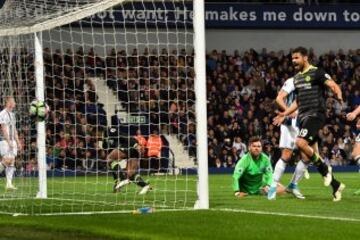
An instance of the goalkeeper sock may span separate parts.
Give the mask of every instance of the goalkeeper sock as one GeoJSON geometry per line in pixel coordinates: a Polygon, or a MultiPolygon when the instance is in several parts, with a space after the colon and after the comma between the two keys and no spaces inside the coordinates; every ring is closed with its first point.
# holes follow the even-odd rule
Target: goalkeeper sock
{"type": "Polygon", "coordinates": [[[134,182],[134,183],[140,187],[144,187],[149,184],[147,183],[143,180],[139,174],[135,174],[137,175],[132,175],[134,176],[130,177],[130,180],[134,182]]]}
{"type": "Polygon", "coordinates": [[[280,180],[284,172],[287,165],[287,161],[286,163],[281,157],[277,162],[275,166],[273,177],[273,181],[271,185],[272,187],[276,187],[280,180]]]}

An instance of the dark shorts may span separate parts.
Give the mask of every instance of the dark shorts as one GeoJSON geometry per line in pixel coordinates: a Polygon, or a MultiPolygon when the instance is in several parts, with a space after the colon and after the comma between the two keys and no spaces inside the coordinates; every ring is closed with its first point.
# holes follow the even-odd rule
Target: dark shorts
{"type": "Polygon", "coordinates": [[[326,118],[325,115],[314,115],[312,116],[307,116],[300,120],[300,125],[299,129],[300,129],[298,137],[302,138],[308,141],[309,144],[312,145],[318,141],[318,137],[319,130],[321,130],[324,126],[326,122],[326,118]]]}
{"type": "Polygon", "coordinates": [[[136,158],[140,158],[140,154],[138,150],[135,148],[127,148],[119,147],[118,149],[122,152],[126,154],[128,160],[129,159],[136,158]]]}

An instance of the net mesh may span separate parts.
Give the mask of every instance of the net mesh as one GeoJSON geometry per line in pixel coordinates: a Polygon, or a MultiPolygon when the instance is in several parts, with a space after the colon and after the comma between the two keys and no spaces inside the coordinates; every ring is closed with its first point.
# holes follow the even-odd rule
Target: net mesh
{"type": "Polygon", "coordinates": [[[75,1],[59,0],[7,0],[1,9],[0,14],[1,28],[8,27],[12,27],[31,26],[39,23],[43,23],[50,19],[53,19],[68,13],[83,9],[90,6],[95,3],[99,3],[103,0],[79,0],[75,1]]]}
{"type": "MultiPolygon", "coordinates": [[[[18,124],[25,147],[24,152],[17,158],[19,163],[15,180],[18,190],[13,192],[3,192],[0,204],[2,212],[35,214],[100,212],[132,210],[140,207],[171,208],[192,208],[196,200],[196,175],[192,175],[196,167],[195,106],[193,52],[193,31],[191,18],[175,17],[190,15],[191,2],[179,1],[125,1],[115,7],[83,19],[42,31],[43,56],[44,62],[45,99],[51,110],[46,123],[46,155],[48,195],[47,199],[34,199],[39,188],[36,153],[36,139],[35,122],[28,117],[27,110],[35,96],[34,41],[32,33],[1,37],[1,61],[8,64],[1,64],[1,94],[13,94],[18,102],[17,110],[18,124]],[[123,137],[129,142],[130,137],[137,137],[146,140],[146,155],[141,156],[136,171],[153,189],[145,195],[138,194],[143,189],[132,183],[124,187],[119,192],[113,193],[114,181],[113,177],[114,169],[109,168],[108,156],[112,149],[120,148],[116,143],[123,137]]],[[[35,24],[47,25],[47,20],[93,6],[102,1],[46,1],[7,1],[0,12],[1,23],[0,29],[11,26],[31,26],[35,24]],[[19,11],[21,16],[12,14],[19,11]],[[31,14],[40,12],[40,16],[31,14]]],[[[122,168],[126,168],[126,161],[121,161],[122,168]]],[[[130,156],[129,149],[122,150],[130,156]]]]}

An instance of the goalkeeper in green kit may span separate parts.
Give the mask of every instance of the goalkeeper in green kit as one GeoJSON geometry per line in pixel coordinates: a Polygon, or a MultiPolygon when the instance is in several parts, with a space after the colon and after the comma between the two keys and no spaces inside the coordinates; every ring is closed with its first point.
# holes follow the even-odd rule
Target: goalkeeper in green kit
{"type": "MultiPolygon", "coordinates": [[[[233,175],[233,188],[236,197],[243,197],[247,195],[252,195],[267,194],[269,187],[272,182],[272,168],[271,163],[268,156],[262,152],[262,145],[260,137],[252,137],[249,141],[249,152],[245,155],[237,162],[233,175]]],[[[285,192],[285,188],[280,184],[278,184],[277,189],[277,193],[280,194],[285,192]]]]}

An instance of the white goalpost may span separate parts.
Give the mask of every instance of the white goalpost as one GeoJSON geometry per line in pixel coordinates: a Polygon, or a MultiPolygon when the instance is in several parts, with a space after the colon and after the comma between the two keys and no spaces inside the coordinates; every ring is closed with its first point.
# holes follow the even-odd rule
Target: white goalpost
{"type": "Polygon", "coordinates": [[[4,191],[1,186],[5,180],[0,177],[0,213],[37,215],[127,212],[143,207],[155,208],[158,212],[179,209],[209,209],[206,90],[205,33],[204,0],[166,0],[7,0],[0,12],[0,96],[13,95],[16,101],[17,126],[24,149],[16,159],[15,191],[4,191]],[[139,194],[143,186],[131,177],[132,172],[127,170],[127,158],[109,163],[108,155],[114,149],[119,149],[132,159],[128,145],[133,137],[144,145],[145,153],[137,158],[136,179],[141,179],[152,188],[146,195],[139,194]],[[46,121],[41,122],[31,118],[28,114],[30,103],[34,98],[46,101],[51,110],[46,121]],[[130,179],[130,183],[119,189],[115,187],[122,173],[130,179]]]}
{"type": "Polygon", "coordinates": [[[196,73],[195,90],[197,98],[196,101],[196,116],[197,122],[202,124],[197,124],[197,132],[198,148],[197,152],[198,166],[198,195],[199,197],[198,204],[194,207],[202,209],[209,209],[209,198],[208,175],[208,153],[207,130],[207,108],[206,85],[206,68],[205,57],[206,53],[205,42],[205,13],[204,0],[201,1],[194,1],[194,40],[195,58],[195,64],[194,68],[196,73]]]}
{"type": "MultiPolygon", "coordinates": [[[[38,171],[39,185],[39,190],[36,196],[38,198],[47,199],[47,178],[46,155],[46,134],[45,123],[46,122],[42,121],[37,123],[37,141],[36,143],[38,151],[37,152],[38,171]]],[[[35,95],[38,100],[45,101],[44,67],[43,55],[42,36],[41,32],[39,33],[34,33],[34,50],[35,58],[35,74],[36,88],[35,95]]]]}

